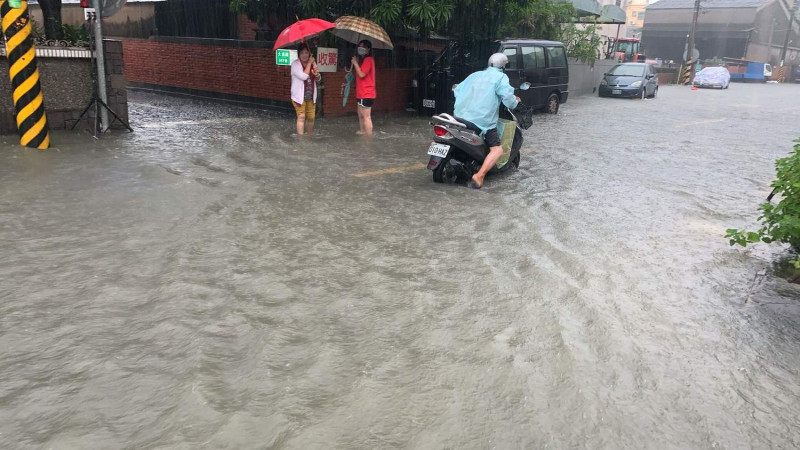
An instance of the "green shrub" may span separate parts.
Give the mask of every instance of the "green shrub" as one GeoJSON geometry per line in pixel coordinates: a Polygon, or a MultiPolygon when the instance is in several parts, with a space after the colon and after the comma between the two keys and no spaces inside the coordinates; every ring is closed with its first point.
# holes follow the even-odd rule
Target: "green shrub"
{"type": "Polygon", "coordinates": [[[80,26],[74,26],[67,24],[63,25],[64,38],[67,42],[71,43],[84,42],[88,42],[90,39],[89,33],[87,27],[82,25],[80,26]]]}
{"type": "Polygon", "coordinates": [[[800,139],[796,139],[793,152],[790,156],[776,160],[777,179],[770,185],[774,188],[773,194],[783,197],[776,205],[768,202],[760,205],[761,215],[758,220],[763,225],[756,231],[750,231],[735,229],[728,229],[725,237],[730,239],[730,245],[737,245],[745,246],[749,243],[763,242],[767,243],[778,242],[791,244],[795,249],[800,249],[800,139]]]}

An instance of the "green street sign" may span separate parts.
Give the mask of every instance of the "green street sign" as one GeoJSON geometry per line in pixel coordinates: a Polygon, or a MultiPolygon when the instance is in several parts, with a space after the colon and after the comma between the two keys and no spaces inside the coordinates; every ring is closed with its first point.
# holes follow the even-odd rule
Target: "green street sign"
{"type": "Polygon", "coordinates": [[[286,66],[291,65],[292,61],[297,58],[296,51],[285,49],[278,49],[275,56],[276,64],[280,66],[286,66]]]}
{"type": "Polygon", "coordinates": [[[15,8],[17,9],[21,8],[21,0],[8,0],[9,5],[11,8],[15,8]]]}

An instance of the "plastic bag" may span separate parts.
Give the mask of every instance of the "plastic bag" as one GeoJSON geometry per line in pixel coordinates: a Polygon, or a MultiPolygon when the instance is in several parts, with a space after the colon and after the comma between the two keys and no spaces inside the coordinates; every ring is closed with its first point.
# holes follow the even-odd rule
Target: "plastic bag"
{"type": "Polygon", "coordinates": [[[498,135],[500,136],[501,144],[503,151],[496,164],[496,168],[502,168],[509,160],[516,130],[516,125],[514,121],[504,119],[500,119],[497,125],[498,135]]]}

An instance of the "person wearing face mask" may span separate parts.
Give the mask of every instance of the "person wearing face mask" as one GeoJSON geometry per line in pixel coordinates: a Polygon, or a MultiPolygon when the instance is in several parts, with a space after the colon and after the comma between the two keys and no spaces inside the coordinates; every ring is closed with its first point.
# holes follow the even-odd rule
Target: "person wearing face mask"
{"type": "Polygon", "coordinates": [[[313,131],[315,119],[317,92],[317,83],[319,79],[319,72],[314,58],[311,54],[310,50],[307,44],[303,43],[298,47],[298,59],[294,61],[291,66],[291,74],[292,78],[291,91],[291,98],[297,115],[296,128],[297,134],[301,136],[307,131],[309,134],[313,131]]]}
{"type": "Polygon", "coordinates": [[[371,117],[371,112],[376,96],[375,73],[375,67],[374,60],[371,54],[372,46],[371,42],[367,40],[363,40],[359,42],[357,50],[358,56],[354,56],[351,60],[352,66],[356,73],[356,85],[357,109],[359,120],[360,130],[356,133],[360,135],[372,136],[373,132],[373,127],[371,117]]]}

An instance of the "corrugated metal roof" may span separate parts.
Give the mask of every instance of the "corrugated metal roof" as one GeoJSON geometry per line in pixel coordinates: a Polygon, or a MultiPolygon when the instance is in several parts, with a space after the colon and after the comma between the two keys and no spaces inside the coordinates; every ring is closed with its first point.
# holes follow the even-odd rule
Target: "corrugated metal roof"
{"type": "MultiPolygon", "coordinates": [[[[701,8],[758,8],[771,0],[703,0],[701,3],[701,8]]],[[[662,9],[694,9],[695,0],[660,0],[647,6],[647,10],[662,9]]]]}
{"type": "Polygon", "coordinates": [[[601,23],[618,24],[625,24],[627,20],[627,16],[624,10],[618,6],[610,4],[602,6],[602,10],[601,15],[597,21],[601,23]]]}

